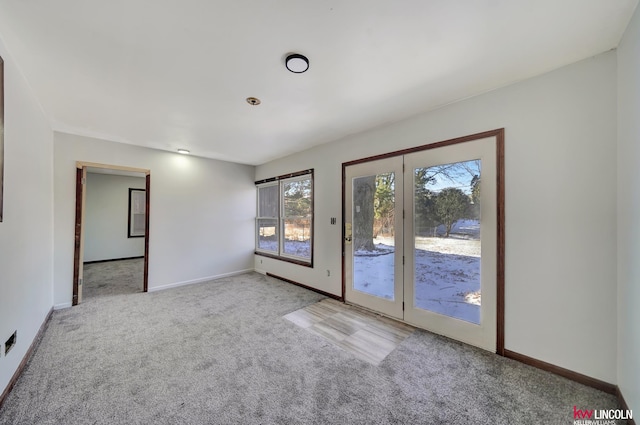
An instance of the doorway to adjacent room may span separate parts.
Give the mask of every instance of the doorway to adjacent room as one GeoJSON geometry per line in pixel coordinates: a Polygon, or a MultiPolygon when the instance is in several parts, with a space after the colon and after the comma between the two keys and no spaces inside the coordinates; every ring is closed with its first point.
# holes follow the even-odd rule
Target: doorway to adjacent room
{"type": "MultiPolygon", "coordinates": [[[[149,211],[150,189],[150,171],[145,169],[83,162],[76,162],[76,196],[74,248],[73,296],[72,305],[76,305],[82,302],[84,288],[88,278],[97,278],[105,274],[111,273],[110,277],[116,278],[118,273],[122,275],[117,285],[112,285],[107,288],[88,288],[89,294],[98,293],[95,289],[110,291],[115,293],[129,290],[128,286],[140,284],[140,290],[144,292],[148,291],[149,211]],[[125,192],[124,196],[128,196],[128,208],[122,211],[123,217],[127,218],[127,226],[122,229],[123,237],[132,238],[139,238],[143,240],[143,258],[131,258],[111,264],[103,263],[99,264],[88,264],[85,271],[85,262],[87,223],[87,175],[90,171],[93,174],[139,177],[144,178],[144,183],[125,192]],[[136,280],[133,284],[130,280],[136,280]]],[[[107,284],[110,279],[103,279],[107,284]]]]}

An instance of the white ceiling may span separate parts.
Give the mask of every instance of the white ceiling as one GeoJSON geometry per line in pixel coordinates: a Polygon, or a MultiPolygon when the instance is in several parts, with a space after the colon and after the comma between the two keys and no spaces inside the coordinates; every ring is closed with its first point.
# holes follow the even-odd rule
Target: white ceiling
{"type": "Polygon", "coordinates": [[[616,47],[639,0],[226,0],[0,0],[0,32],[5,44],[36,93],[56,130],[173,151],[182,146],[196,155],[256,165],[303,149],[394,121],[539,74],[616,47]],[[293,75],[284,68],[284,57],[291,52],[303,53],[311,60],[309,72],[293,75]],[[251,95],[263,100],[260,106],[249,106],[244,100],[251,95]]]}

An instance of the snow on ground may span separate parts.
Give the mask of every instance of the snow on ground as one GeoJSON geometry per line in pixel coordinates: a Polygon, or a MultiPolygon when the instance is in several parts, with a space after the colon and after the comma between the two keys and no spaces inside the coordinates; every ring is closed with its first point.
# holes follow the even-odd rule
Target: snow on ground
{"type": "MultiPolygon", "coordinates": [[[[452,234],[450,238],[418,236],[415,239],[415,248],[416,285],[414,305],[419,308],[478,324],[480,323],[480,239],[468,239],[479,234],[478,223],[471,221],[459,221],[453,229],[465,235],[452,234]]],[[[359,291],[387,299],[393,299],[394,265],[394,239],[379,236],[374,241],[376,251],[356,251],[354,258],[354,288],[359,291]]],[[[310,241],[299,241],[285,240],[285,253],[310,258],[310,241]]],[[[277,251],[277,240],[260,239],[260,248],[277,251]]]]}
{"type": "MultiPolygon", "coordinates": [[[[310,240],[302,241],[293,240],[285,239],[284,244],[284,253],[288,255],[293,255],[305,258],[310,258],[310,240]]],[[[278,241],[273,239],[265,238],[261,238],[259,244],[259,248],[267,250],[272,251],[277,254],[278,246],[278,241]]]]}
{"type": "MultiPolygon", "coordinates": [[[[451,237],[468,239],[470,238],[479,239],[480,233],[480,224],[478,220],[469,220],[463,219],[455,222],[452,227],[451,232],[451,237]]],[[[438,225],[440,226],[423,229],[421,230],[427,232],[429,236],[444,236],[446,232],[445,225],[438,225]]]]}
{"type": "Polygon", "coordinates": [[[306,258],[310,258],[311,254],[310,253],[310,240],[302,241],[297,241],[285,240],[284,245],[284,252],[285,254],[298,256],[306,258]]]}
{"type": "Polygon", "coordinates": [[[416,249],[415,254],[416,269],[415,274],[415,303],[417,307],[478,324],[480,323],[480,307],[479,303],[480,283],[480,257],[444,253],[420,249],[416,249]]]}
{"type": "MultiPolygon", "coordinates": [[[[419,308],[478,324],[480,323],[480,240],[431,237],[416,237],[415,263],[416,271],[415,306],[419,308]]],[[[375,252],[358,251],[354,257],[354,289],[387,299],[393,299],[393,284],[394,254],[393,239],[377,237],[374,241],[376,248],[375,252]]]]}

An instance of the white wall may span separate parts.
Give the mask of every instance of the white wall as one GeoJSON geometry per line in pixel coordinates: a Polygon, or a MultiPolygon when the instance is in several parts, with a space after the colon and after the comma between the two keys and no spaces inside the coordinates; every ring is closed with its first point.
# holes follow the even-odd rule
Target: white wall
{"type": "Polygon", "coordinates": [[[4,42],[0,40],[0,54],[4,60],[4,120],[5,126],[4,179],[4,219],[0,227],[0,394],[4,391],[37,333],[52,305],[52,271],[53,225],[52,148],[53,132],[30,88],[4,46],[4,42]],[[7,356],[4,352],[4,343],[17,329],[17,343],[7,356]]]}
{"type": "Polygon", "coordinates": [[[253,181],[254,167],[201,158],[55,132],[54,137],[54,210],[55,214],[54,255],[54,301],[57,308],[70,305],[72,293],[73,252],[76,161],[82,161],[149,169],[151,178],[150,213],[149,291],[195,281],[200,281],[253,268],[255,193],[253,181]]]}
{"type": "Polygon", "coordinates": [[[144,237],[128,238],[128,214],[129,188],[145,189],[145,178],[95,173],[88,173],[86,185],[84,262],[144,256],[144,237]]]}
{"type": "Polygon", "coordinates": [[[506,132],[506,329],[505,344],[508,349],[612,383],[616,382],[616,153],[616,53],[609,52],[538,77],[438,109],[398,123],[378,128],[262,165],[256,168],[256,180],[309,168],[315,168],[315,229],[314,268],[310,269],[255,255],[255,267],[335,294],[341,294],[341,225],[330,225],[330,217],[341,219],[341,162],[503,127],[506,132]]]}
{"type": "Polygon", "coordinates": [[[618,384],[625,399],[631,409],[637,414],[640,410],[640,308],[638,304],[640,299],[640,107],[640,8],[637,9],[618,49],[618,282],[618,384]]]}

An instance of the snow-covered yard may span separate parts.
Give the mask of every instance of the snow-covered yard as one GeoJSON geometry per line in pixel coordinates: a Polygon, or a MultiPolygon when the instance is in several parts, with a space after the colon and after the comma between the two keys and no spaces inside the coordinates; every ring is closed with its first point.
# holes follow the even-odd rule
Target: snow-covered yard
{"type": "MultiPolygon", "coordinates": [[[[415,237],[415,306],[419,308],[478,324],[480,323],[480,259],[480,239],[465,239],[433,237],[415,237]]],[[[374,241],[377,250],[372,252],[362,251],[356,252],[354,258],[354,289],[388,299],[393,299],[394,246],[392,238],[377,237],[374,241]]]]}
{"type": "MultiPolygon", "coordinates": [[[[288,255],[292,255],[299,256],[305,258],[310,258],[310,240],[308,239],[304,241],[293,240],[285,239],[284,244],[284,253],[288,255]]],[[[266,250],[271,251],[277,254],[278,248],[278,241],[271,238],[261,238],[259,247],[266,250]]]]}
{"type": "MultiPolygon", "coordinates": [[[[481,301],[480,284],[481,245],[479,238],[479,226],[477,222],[460,220],[453,229],[464,236],[452,234],[451,238],[419,236],[415,238],[415,306],[419,308],[478,324],[480,323],[480,305],[481,301]]],[[[393,299],[394,265],[394,239],[379,236],[374,241],[376,251],[357,251],[354,256],[354,289],[387,299],[393,299]]],[[[307,257],[311,254],[309,241],[301,241],[285,240],[285,253],[307,257]]],[[[260,247],[277,252],[277,240],[261,239],[260,247]]],[[[409,303],[413,300],[404,300],[409,303]]]]}

